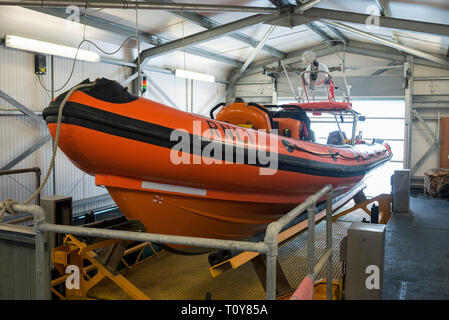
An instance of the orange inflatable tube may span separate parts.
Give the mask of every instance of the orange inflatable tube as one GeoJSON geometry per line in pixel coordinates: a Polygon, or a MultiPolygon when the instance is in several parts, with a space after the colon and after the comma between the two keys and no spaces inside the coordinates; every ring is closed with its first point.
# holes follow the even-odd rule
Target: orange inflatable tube
{"type": "MultiPolygon", "coordinates": [[[[94,87],[82,89],[73,93],[64,107],[60,134],[59,147],[78,168],[94,176],[97,185],[106,187],[123,214],[128,218],[140,220],[147,228],[147,232],[165,234],[227,239],[247,239],[263,231],[267,224],[277,219],[327,184],[332,184],[336,194],[348,191],[373,169],[391,158],[391,151],[388,144],[365,144],[350,146],[329,146],[271,134],[269,130],[259,131],[184,112],[144,98],[133,96],[117,83],[106,79],[98,80],[94,87]]],[[[57,114],[64,94],[55,99],[42,113],[54,138],[57,126],[57,114]]],[[[261,128],[268,125],[266,118],[257,116],[257,111],[253,110],[261,128]]],[[[178,247],[172,247],[185,252],[200,252],[196,250],[178,247]]]]}

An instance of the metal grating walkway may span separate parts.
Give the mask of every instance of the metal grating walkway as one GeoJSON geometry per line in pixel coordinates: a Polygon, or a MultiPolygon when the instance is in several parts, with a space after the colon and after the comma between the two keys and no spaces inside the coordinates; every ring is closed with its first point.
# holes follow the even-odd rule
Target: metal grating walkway
{"type": "MultiPolygon", "coordinates": [[[[185,256],[165,252],[160,255],[145,261],[130,270],[123,272],[124,276],[152,299],[163,300],[180,300],[184,299],[201,300],[205,299],[206,293],[210,291],[213,300],[227,299],[234,300],[257,300],[265,298],[265,293],[253,268],[251,263],[247,263],[239,268],[229,270],[216,278],[212,278],[208,269],[207,255],[185,256]]],[[[279,251],[279,261],[292,288],[296,288],[304,277],[306,273],[307,257],[307,232],[303,232],[300,236],[281,247],[279,251]]],[[[111,281],[106,279],[93,288],[87,294],[91,298],[110,300],[116,300],[131,299],[128,295],[111,281]]],[[[333,224],[333,278],[338,279],[341,275],[341,264],[339,260],[339,244],[352,222],[339,221],[333,224]]],[[[315,260],[323,254],[326,239],[325,228],[325,220],[316,225],[315,244],[315,260]]],[[[325,275],[324,268],[319,278],[325,275]]]]}

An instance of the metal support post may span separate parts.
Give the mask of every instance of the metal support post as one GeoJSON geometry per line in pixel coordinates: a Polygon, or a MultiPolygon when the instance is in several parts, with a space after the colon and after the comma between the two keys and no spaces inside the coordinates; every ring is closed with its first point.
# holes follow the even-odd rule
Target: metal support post
{"type": "Polygon", "coordinates": [[[327,300],[332,300],[332,262],[333,254],[332,247],[333,249],[332,242],[332,202],[333,194],[331,190],[330,192],[326,194],[326,250],[330,251],[330,255],[328,260],[327,267],[326,277],[327,285],[326,291],[327,295],[327,300]]]}
{"type": "Polygon", "coordinates": [[[307,273],[313,280],[314,278],[314,262],[315,236],[315,217],[316,205],[314,204],[307,208],[308,218],[308,230],[307,228],[308,236],[308,246],[307,250],[308,254],[307,273]]]}

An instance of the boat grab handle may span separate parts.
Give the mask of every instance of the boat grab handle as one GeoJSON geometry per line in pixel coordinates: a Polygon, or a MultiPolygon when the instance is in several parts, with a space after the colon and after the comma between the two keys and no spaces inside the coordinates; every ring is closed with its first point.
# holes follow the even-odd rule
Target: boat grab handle
{"type": "Polygon", "coordinates": [[[218,104],[211,109],[210,113],[210,117],[211,119],[215,119],[213,114],[215,110],[216,110],[220,107],[224,105],[226,105],[226,103],[222,102],[218,104]]]}

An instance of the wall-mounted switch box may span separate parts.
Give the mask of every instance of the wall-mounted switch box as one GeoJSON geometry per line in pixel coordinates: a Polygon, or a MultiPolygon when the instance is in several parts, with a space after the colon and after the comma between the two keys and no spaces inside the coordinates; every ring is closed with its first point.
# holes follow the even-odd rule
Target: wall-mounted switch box
{"type": "Polygon", "coordinates": [[[40,75],[45,75],[46,73],[46,56],[41,54],[36,54],[35,57],[35,74],[40,75]]]}

